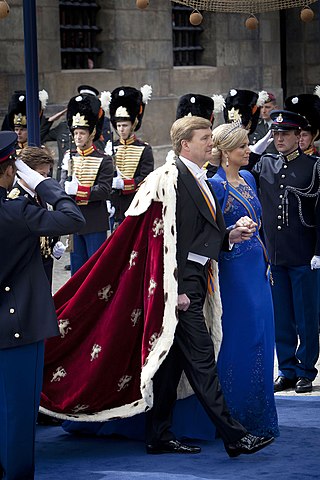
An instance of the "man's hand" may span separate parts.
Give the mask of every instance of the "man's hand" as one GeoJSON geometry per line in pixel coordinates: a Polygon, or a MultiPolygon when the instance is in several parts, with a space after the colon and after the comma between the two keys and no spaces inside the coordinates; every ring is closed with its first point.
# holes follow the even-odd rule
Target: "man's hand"
{"type": "Polygon", "coordinates": [[[249,147],[252,153],[254,153],[258,155],[262,155],[265,151],[268,146],[273,142],[272,132],[270,129],[265,136],[254,144],[255,145],[249,145],[249,147]]]}
{"type": "Polygon", "coordinates": [[[312,257],[311,262],[311,269],[319,269],[320,267],[320,256],[316,256],[316,255],[312,257]]]}
{"type": "Polygon", "coordinates": [[[63,254],[64,254],[67,247],[67,245],[65,245],[60,241],[58,241],[53,247],[52,254],[56,259],[60,259],[63,254]]]}
{"type": "Polygon", "coordinates": [[[17,170],[17,175],[23,180],[24,180],[31,190],[35,190],[38,185],[45,180],[47,179],[44,177],[39,173],[32,169],[21,160],[17,159],[15,163],[17,170]]]}
{"type": "Polygon", "coordinates": [[[75,195],[77,194],[79,182],[75,174],[73,174],[72,179],[71,181],[66,181],[65,184],[65,192],[69,195],[75,195]]]}
{"type": "Polygon", "coordinates": [[[178,310],[180,310],[184,311],[188,310],[188,309],[190,305],[190,300],[186,294],[182,294],[178,295],[178,310]]]}

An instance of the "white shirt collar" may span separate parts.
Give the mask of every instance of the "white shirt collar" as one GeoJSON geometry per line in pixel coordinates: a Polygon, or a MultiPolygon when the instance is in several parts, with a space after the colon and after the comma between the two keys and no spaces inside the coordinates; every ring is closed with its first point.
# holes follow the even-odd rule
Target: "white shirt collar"
{"type": "Polygon", "coordinates": [[[204,180],[206,180],[206,169],[200,168],[198,165],[182,156],[179,156],[180,159],[185,165],[194,175],[199,181],[204,180]]]}
{"type": "Polygon", "coordinates": [[[26,186],[21,183],[19,179],[17,182],[33,199],[35,196],[35,192],[31,190],[26,186]]]}

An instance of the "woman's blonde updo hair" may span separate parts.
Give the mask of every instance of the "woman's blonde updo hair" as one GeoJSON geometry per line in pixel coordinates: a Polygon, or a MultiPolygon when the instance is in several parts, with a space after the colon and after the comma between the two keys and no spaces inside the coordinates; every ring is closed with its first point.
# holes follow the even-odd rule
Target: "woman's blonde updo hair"
{"type": "Polygon", "coordinates": [[[230,123],[231,124],[223,124],[215,128],[212,133],[213,147],[212,151],[213,159],[213,164],[218,165],[221,163],[222,157],[222,151],[231,151],[237,148],[244,143],[248,141],[248,132],[243,128],[241,126],[230,123]]]}

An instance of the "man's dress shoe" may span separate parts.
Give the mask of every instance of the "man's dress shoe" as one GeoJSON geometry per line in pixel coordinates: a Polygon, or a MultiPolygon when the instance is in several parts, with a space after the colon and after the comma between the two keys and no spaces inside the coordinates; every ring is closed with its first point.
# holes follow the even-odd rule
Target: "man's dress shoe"
{"type": "Polygon", "coordinates": [[[188,454],[196,454],[201,452],[201,447],[193,446],[181,443],[177,440],[171,440],[169,441],[163,442],[155,444],[150,444],[146,445],[146,450],[148,454],[163,454],[167,453],[188,454]]]}
{"type": "Polygon", "coordinates": [[[274,392],[278,392],[292,388],[294,388],[296,384],[296,379],[290,379],[284,376],[278,376],[274,382],[274,392]]]}
{"type": "Polygon", "coordinates": [[[295,386],[295,392],[298,393],[304,393],[311,392],[313,387],[312,386],[312,382],[310,379],[303,377],[298,377],[298,380],[295,386]]]}
{"type": "Polygon", "coordinates": [[[274,437],[258,437],[248,433],[246,435],[236,442],[230,444],[226,444],[225,448],[227,452],[230,457],[236,457],[242,454],[252,454],[264,448],[270,444],[274,441],[274,437]]]}

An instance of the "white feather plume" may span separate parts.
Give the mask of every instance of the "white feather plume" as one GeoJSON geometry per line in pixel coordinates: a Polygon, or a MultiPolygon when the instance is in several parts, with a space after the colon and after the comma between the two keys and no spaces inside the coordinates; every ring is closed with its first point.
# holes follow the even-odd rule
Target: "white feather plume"
{"type": "Polygon", "coordinates": [[[140,90],[141,92],[143,97],[142,100],[144,104],[147,104],[150,99],[151,99],[152,93],[152,88],[151,86],[146,84],[147,85],[142,86],[140,90]]]}
{"type": "Polygon", "coordinates": [[[214,102],[214,113],[218,113],[222,112],[225,107],[225,100],[223,96],[221,95],[215,94],[211,97],[214,102]]]}
{"type": "Polygon", "coordinates": [[[256,104],[259,107],[263,106],[268,100],[269,98],[268,92],[263,90],[259,92],[258,97],[256,104]]]}
{"type": "Polygon", "coordinates": [[[314,90],[314,94],[318,96],[319,98],[320,96],[320,85],[317,85],[314,90]]]}
{"type": "Polygon", "coordinates": [[[44,90],[39,91],[39,99],[41,103],[41,107],[43,111],[46,108],[48,99],[49,98],[48,93],[47,91],[43,89],[44,90]]]}
{"type": "Polygon", "coordinates": [[[106,114],[108,115],[109,113],[109,109],[111,101],[111,92],[109,91],[102,91],[100,97],[101,106],[105,113],[106,114]]]}

